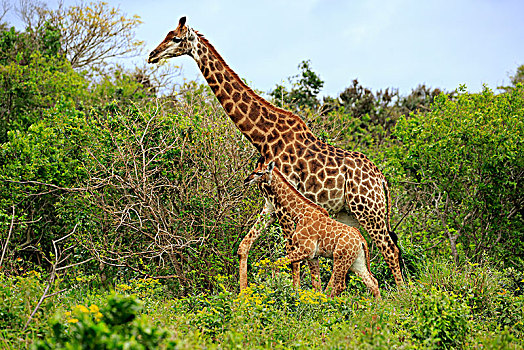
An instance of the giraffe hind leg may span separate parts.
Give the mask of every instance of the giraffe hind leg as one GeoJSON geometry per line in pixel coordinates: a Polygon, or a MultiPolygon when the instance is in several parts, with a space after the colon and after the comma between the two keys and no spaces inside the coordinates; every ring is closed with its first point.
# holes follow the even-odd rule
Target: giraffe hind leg
{"type": "MultiPolygon", "coordinates": [[[[372,199],[363,197],[357,193],[346,194],[345,198],[346,204],[361,225],[367,232],[380,250],[388,266],[391,270],[397,286],[401,287],[404,283],[400,267],[400,251],[394,240],[397,234],[390,235],[389,224],[389,215],[388,200],[389,196],[385,186],[368,187],[368,193],[373,190],[380,195],[372,199]],[[355,200],[360,197],[359,203],[355,200]],[[378,212],[372,210],[373,206],[378,212]],[[364,204],[363,208],[358,204],[364,204]]],[[[348,180],[347,188],[354,188],[354,185],[348,180]]]]}
{"type": "Polygon", "coordinates": [[[400,251],[399,247],[395,244],[393,240],[386,231],[383,241],[378,245],[379,248],[393,274],[397,286],[402,286],[404,283],[402,273],[400,267],[400,251]]]}
{"type": "MultiPolygon", "coordinates": [[[[310,272],[311,280],[312,285],[315,290],[321,291],[320,267],[319,266],[318,257],[313,259],[307,259],[308,264],[310,272]]],[[[296,289],[300,288],[300,262],[292,262],[292,267],[293,287],[296,289]]]]}
{"type": "Polygon", "coordinates": [[[347,273],[351,266],[354,262],[357,256],[355,250],[348,249],[345,249],[334,252],[333,257],[333,268],[332,275],[329,282],[326,290],[330,295],[332,297],[340,295],[344,291],[346,287],[345,280],[347,273]]]}
{"type": "Polygon", "coordinates": [[[368,263],[365,251],[364,245],[362,242],[361,248],[358,253],[357,257],[349,269],[362,279],[363,282],[371,293],[372,293],[375,298],[379,299],[381,298],[377,280],[374,277],[368,269],[368,263]]]}
{"type": "MultiPolygon", "coordinates": [[[[404,284],[402,274],[400,268],[400,251],[393,238],[389,233],[386,222],[383,217],[375,217],[377,224],[372,224],[364,221],[364,219],[361,219],[364,228],[368,233],[379,249],[392,273],[394,277],[396,285],[400,287],[404,284]]],[[[363,218],[365,214],[361,214],[363,218]]]]}

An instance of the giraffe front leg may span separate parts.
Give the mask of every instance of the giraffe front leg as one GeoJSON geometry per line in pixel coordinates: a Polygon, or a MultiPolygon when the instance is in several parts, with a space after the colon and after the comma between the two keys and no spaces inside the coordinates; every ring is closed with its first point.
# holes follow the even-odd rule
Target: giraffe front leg
{"type": "Polygon", "coordinates": [[[247,264],[248,254],[251,247],[253,243],[267,227],[269,227],[275,220],[274,216],[272,215],[273,211],[272,207],[266,203],[266,205],[261,212],[258,217],[255,223],[248,233],[241,242],[238,249],[237,253],[239,256],[240,261],[239,264],[239,278],[240,290],[247,288],[247,264]]]}
{"type": "MultiPolygon", "coordinates": [[[[291,218],[285,213],[279,217],[279,222],[282,230],[282,234],[285,239],[286,243],[286,256],[290,254],[295,248],[292,237],[294,232],[294,227],[295,225],[291,218]]],[[[300,262],[296,263],[292,263],[292,273],[293,287],[297,290],[300,286],[300,262]]]]}
{"type": "Polygon", "coordinates": [[[296,289],[300,288],[300,262],[295,262],[297,263],[292,263],[292,269],[293,287],[296,289]]]}
{"type": "MultiPolygon", "coordinates": [[[[315,290],[321,291],[320,267],[319,266],[318,258],[313,259],[309,259],[307,260],[310,272],[312,285],[315,290]]],[[[300,288],[300,262],[292,263],[293,288],[297,289],[300,288]]]]}
{"type": "Polygon", "coordinates": [[[305,259],[311,256],[313,252],[313,250],[306,247],[300,247],[287,255],[287,259],[289,259],[292,264],[300,262],[305,259]]]}
{"type": "Polygon", "coordinates": [[[312,284],[315,290],[320,291],[322,290],[321,286],[320,271],[319,262],[318,258],[316,258],[308,260],[312,284]]]}

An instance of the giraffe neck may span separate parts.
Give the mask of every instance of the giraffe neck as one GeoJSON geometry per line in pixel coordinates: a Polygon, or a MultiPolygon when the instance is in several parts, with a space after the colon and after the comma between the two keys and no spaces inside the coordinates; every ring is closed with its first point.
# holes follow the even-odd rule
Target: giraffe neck
{"type": "Polygon", "coordinates": [[[243,82],[237,74],[230,68],[212,45],[202,35],[198,34],[198,40],[196,46],[191,55],[195,60],[201,72],[224,109],[228,115],[238,128],[257,149],[260,153],[272,160],[287,144],[304,139],[316,139],[302,119],[295,115],[271,104],[257,94],[243,82]]]}
{"type": "Polygon", "coordinates": [[[288,182],[280,172],[275,168],[273,171],[273,176],[270,184],[265,183],[260,187],[265,196],[270,199],[270,200],[277,210],[281,209],[287,212],[291,217],[294,222],[298,222],[308,210],[318,210],[327,215],[328,215],[327,211],[311,201],[298,192],[298,190],[288,182]]]}

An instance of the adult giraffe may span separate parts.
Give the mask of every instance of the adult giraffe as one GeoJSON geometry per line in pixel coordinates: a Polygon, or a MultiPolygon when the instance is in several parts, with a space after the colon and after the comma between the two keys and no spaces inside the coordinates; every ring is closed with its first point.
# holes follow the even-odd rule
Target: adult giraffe
{"type": "MultiPolygon", "coordinates": [[[[384,175],[363,153],[347,151],[325,143],[315,136],[300,117],[290,112],[272,105],[249,88],[227,64],[207,39],[186,25],[186,18],[182,16],[176,29],[169,32],[165,38],[149,55],[148,63],[156,63],[162,60],[187,54],[194,59],[207,82],[228,115],[244,135],[267,160],[274,161],[286,179],[298,189],[304,196],[328,210],[339,221],[352,226],[363,226],[380,250],[393,273],[397,285],[402,285],[403,281],[399,262],[400,252],[396,242],[397,237],[391,230],[389,220],[390,200],[388,187],[384,175]]],[[[240,268],[239,276],[241,289],[247,288],[247,258],[251,245],[274,220],[273,210],[267,202],[256,222],[239,246],[240,268]]]]}

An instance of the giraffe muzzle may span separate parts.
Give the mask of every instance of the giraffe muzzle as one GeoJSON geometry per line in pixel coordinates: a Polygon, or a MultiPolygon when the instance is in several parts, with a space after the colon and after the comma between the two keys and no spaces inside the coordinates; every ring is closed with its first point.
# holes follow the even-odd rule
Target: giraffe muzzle
{"type": "Polygon", "coordinates": [[[151,64],[156,63],[160,60],[158,56],[157,58],[157,53],[159,53],[155,50],[153,50],[150,54],[147,62],[151,64]]]}

